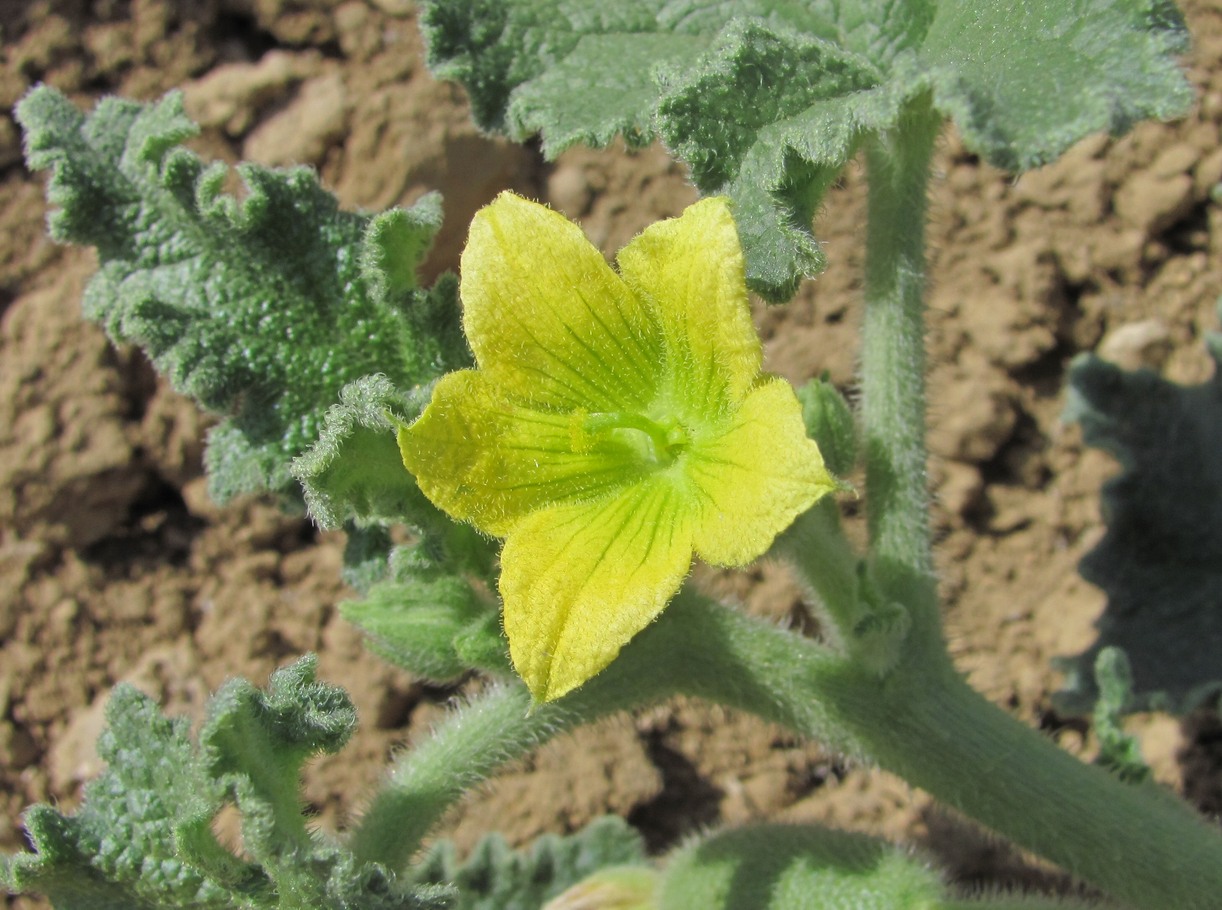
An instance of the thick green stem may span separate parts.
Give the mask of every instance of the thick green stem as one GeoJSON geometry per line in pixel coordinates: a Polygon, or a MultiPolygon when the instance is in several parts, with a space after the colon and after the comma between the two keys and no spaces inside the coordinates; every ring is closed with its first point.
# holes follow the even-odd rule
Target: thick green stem
{"type": "MultiPolygon", "coordinates": [[[[353,834],[350,846],[359,861],[377,861],[393,868],[406,863],[441,816],[472,787],[489,776],[499,765],[522,755],[552,737],[615,712],[653,703],[683,692],[723,698],[727,703],[760,706],[773,698],[749,673],[733,669],[729,677],[723,677],[723,655],[734,652],[734,639],[748,622],[732,610],[710,606],[701,598],[683,593],[668,607],[665,618],[639,635],[611,666],[571,695],[530,712],[531,701],[524,687],[497,688],[451,715],[435,734],[402,756],[353,834]]],[[[819,731],[821,741],[835,743],[847,751],[861,752],[838,735],[817,700],[807,699],[801,708],[802,729],[819,731]]],[[[793,657],[784,634],[775,639],[761,639],[753,650],[756,659],[782,663],[793,657]]],[[[808,641],[801,658],[812,668],[843,665],[843,659],[808,641]]],[[[731,667],[741,667],[741,659],[734,658],[731,667]]]]}
{"type": "Polygon", "coordinates": [[[846,752],[871,759],[952,806],[1140,910],[1214,910],[1222,893],[1222,837],[1184,806],[1155,787],[1124,785],[1101,769],[1081,763],[968,688],[946,659],[906,659],[882,678],[814,643],[686,593],[673,602],[662,618],[631,643],[612,666],[574,694],[524,717],[529,700],[522,689],[499,690],[452,716],[429,741],[404,757],[353,836],[356,858],[401,866],[439,818],[472,784],[549,737],[605,715],[683,693],[754,713],[846,752]]]}
{"type": "MultiPolygon", "coordinates": [[[[928,520],[925,432],[925,335],[924,320],[926,191],[933,147],[941,121],[925,96],[912,103],[896,129],[866,141],[866,160],[869,186],[865,290],[861,356],[862,419],[866,468],[866,500],[872,560],[878,582],[892,600],[906,603],[914,585],[931,586],[932,566],[928,520]]],[[[937,623],[937,611],[911,617],[915,623],[937,623]]]]}
{"type": "MultiPolygon", "coordinates": [[[[1126,785],[1096,766],[1085,765],[995,707],[949,670],[933,673],[911,665],[894,674],[871,703],[873,729],[855,723],[867,751],[883,766],[939,799],[1136,908],[1194,910],[1217,906],[1222,882],[1222,839],[1188,808],[1154,786],[1126,785]]],[[[857,708],[844,701],[847,721],[857,708]]]]}

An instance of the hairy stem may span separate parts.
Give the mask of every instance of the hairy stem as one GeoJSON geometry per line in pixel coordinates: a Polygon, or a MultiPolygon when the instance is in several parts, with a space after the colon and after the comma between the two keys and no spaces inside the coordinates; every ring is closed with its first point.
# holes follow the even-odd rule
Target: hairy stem
{"type": "Polygon", "coordinates": [[[357,858],[397,867],[406,863],[437,820],[464,792],[504,762],[521,755],[549,737],[617,711],[645,705],[677,693],[700,697],[772,720],[851,755],[869,759],[1139,910],[1213,910],[1222,891],[1222,837],[1178,801],[1151,785],[1125,785],[1099,768],[1083,764],[987,701],[965,683],[946,659],[905,656],[890,674],[879,677],[820,645],[690,594],[683,594],[604,672],[572,695],[524,717],[530,699],[521,688],[495,690],[449,718],[430,740],[402,758],[352,837],[357,858]]]}
{"type": "MultiPolygon", "coordinates": [[[[495,689],[453,713],[429,738],[401,756],[353,834],[350,845],[359,862],[375,861],[394,868],[406,863],[441,816],[468,791],[504,763],[520,756],[554,736],[619,711],[651,704],[680,693],[723,697],[728,703],[759,706],[772,698],[748,673],[735,672],[723,678],[724,662],[746,620],[734,611],[712,605],[699,597],[682,592],[666,610],[665,618],[641,633],[609,668],[563,699],[542,705],[530,714],[531,700],[521,685],[495,689]]],[[[803,729],[818,730],[821,741],[835,742],[847,750],[859,751],[838,736],[817,701],[806,701],[801,713],[803,729]]],[[[781,662],[790,658],[787,635],[760,640],[753,650],[758,659],[781,662]]],[[[806,641],[802,654],[810,669],[843,665],[844,660],[819,645],[806,641]]]]}
{"type": "MultiPolygon", "coordinates": [[[[903,603],[914,585],[931,586],[932,568],[928,522],[925,429],[925,332],[924,323],[926,191],[933,147],[941,121],[925,96],[911,103],[897,128],[867,140],[868,216],[861,357],[862,418],[866,472],[865,491],[872,561],[877,581],[891,599],[903,603]]],[[[911,617],[915,623],[937,623],[936,611],[911,617]]]]}

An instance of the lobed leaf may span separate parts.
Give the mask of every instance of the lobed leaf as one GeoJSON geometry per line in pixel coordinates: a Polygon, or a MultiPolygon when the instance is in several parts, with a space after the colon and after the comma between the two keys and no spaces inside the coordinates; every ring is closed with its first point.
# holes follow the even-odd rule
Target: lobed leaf
{"type": "Polygon", "coordinates": [[[1108,596],[1107,608],[1096,623],[1100,636],[1084,653],[1058,661],[1068,678],[1057,700],[1062,710],[1087,713],[1098,695],[1092,675],[1095,662],[1107,647],[1121,648],[1131,664],[1133,692],[1124,712],[1159,709],[1182,714],[1222,693],[1222,671],[1215,656],[1222,650],[1222,473],[1222,378],[1216,364],[1222,363],[1222,335],[1209,340],[1216,371],[1212,379],[1198,386],[1182,387],[1146,370],[1126,372],[1091,355],[1082,355],[1071,367],[1066,418],[1080,422],[1086,442],[1115,455],[1123,471],[1103,486],[1103,509],[1108,531],[1078,567],[1083,577],[1102,588],[1108,596]]]}
{"type": "Polygon", "coordinates": [[[186,719],[167,720],[153,702],[133,687],[121,685],[114,690],[106,711],[108,727],[97,742],[99,755],[110,767],[85,789],[83,807],[73,816],[64,816],[50,806],[38,805],[27,811],[24,820],[28,836],[37,853],[11,857],[11,887],[18,891],[36,891],[45,894],[59,910],[88,907],[234,907],[229,891],[177,858],[173,832],[183,806],[197,813],[203,806],[218,811],[222,799],[190,745],[186,719]]]}
{"type": "Polygon", "coordinates": [[[608,867],[645,862],[644,845],[639,834],[619,818],[607,816],[596,820],[574,834],[564,837],[545,835],[537,839],[527,851],[512,851],[499,834],[489,835],[479,842],[465,862],[458,863],[453,845],[444,841],[434,846],[410,874],[417,883],[452,883],[458,892],[454,910],[535,910],[567,888],[608,867]]]}
{"type": "Polygon", "coordinates": [[[355,712],[345,692],[315,679],[315,660],[311,655],[275,673],[266,692],[238,679],[227,684],[210,701],[198,748],[191,741],[186,719],[166,719],[151,700],[129,685],[116,687],[107,708],[108,728],[99,739],[98,752],[109,768],[86,787],[80,811],[67,817],[49,806],[34,806],[24,818],[35,852],[5,859],[5,885],[13,890],[44,893],[59,910],[94,908],[226,908],[437,910],[446,905],[447,889],[403,884],[378,866],[358,866],[346,850],[309,832],[302,812],[298,781],[302,765],[313,754],[340,750],[355,726],[355,712]],[[211,826],[218,812],[229,802],[237,803],[243,818],[241,857],[219,842],[211,826]]]}
{"type": "Polygon", "coordinates": [[[341,389],[338,402],[326,411],[318,441],[292,462],[291,471],[301,483],[309,513],[323,528],[336,528],[350,519],[364,524],[397,522],[432,507],[419,491],[411,474],[405,470],[395,437],[395,422],[405,423],[417,417],[424,404],[417,392],[403,393],[383,374],[358,379],[341,389]]]}
{"type": "Polygon", "coordinates": [[[175,93],[150,106],[108,97],[86,118],[61,94],[45,86],[34,89],[18,106],[30,168],[53,170],[46,194],[56,209],[48,220],[54,239],[97,247],[100,269],[87,288],[83,308],[117,342],[141,345],[175,387],[226,418],[210,433],[207,455],[211,492],[220,502],[241,493],[265,489],[297,495],[288,464],[318,438],[328,409],[346,383],[379,371],[400,388],[409,388],[466,362],[451,281],[432,294],[417,287],[414,273],[441,222],[438,197],[427,196],[411,208],[374,216],[343,212],[309,169],[272,170],[249,164],[238,165],[245,198],[224,194],[225,165],[207,165],[179,144],[196,132],[175,93]]]}
{"type": "Polygon", "coordinates": [[[1097,130],[1124,131],[1141,118],[1174,116],[1188,105],[1192,93],[1174,58],[1186,49],[1185,25],[1171,0],[1013,0],[985,5],[964,0],[851,0],[708,2],[697,0],[645,0],[595,5],[579,0],[425,0],[422,24],[428,41],[430,67],[466,85],[478,124],[523,139],[539,131],[549,157],[578,142],[604,146],[618,133],[632,146],[660,137],[689,167],[701,192],[732,197],[752,288],[773,301],[791,297],[801,277],[823,269],[825,258],[811,231],[811,221],[824,193],[867,136],[899,128],[907,107],[928,93],[937,111],[954,119],[968,146],[997,166],[1019,170],[1051,161],[1082,136],[1097,130]]]}

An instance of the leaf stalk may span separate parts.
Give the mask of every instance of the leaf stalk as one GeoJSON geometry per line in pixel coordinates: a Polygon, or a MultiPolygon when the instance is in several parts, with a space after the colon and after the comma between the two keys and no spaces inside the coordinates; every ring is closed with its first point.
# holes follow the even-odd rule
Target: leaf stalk
{"type": "MultiPolygon", "coordinates": [[[[914,587],[933,593],[933,576],[928,514],[925,426],[925,329],[924,322],[926,193],[932,155],[941,120],[926,93],[911,101],[894,129],[871,135],[865,142],[868,188],[868,216],[861,354],[862,421],[866,475],[865,489],[872,567],[886,597],[908,605],[914,587]]],[[[926,595],[916,599],[926,607],[911,617],[915,624],[938,628],[936,597],[926,595]]]]}

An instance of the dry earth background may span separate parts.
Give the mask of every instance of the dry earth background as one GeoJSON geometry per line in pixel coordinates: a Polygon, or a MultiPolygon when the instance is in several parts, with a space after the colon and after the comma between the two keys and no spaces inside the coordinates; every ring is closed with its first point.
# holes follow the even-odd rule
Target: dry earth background
{"type": "MultiPolygon", "coordinates": [[[[79,297],[95,262],[90,251],[59,248],[44,238],[43,177],[26,171],[12,117],[0,113],[0,747],[0,850],[21,848],[20,811],[35,800],[70,806],[99,767],[92,749],[110,686],[131,680],[176,713],[197,714],[208,691],[235,674],[263,683],[271,670],[308,650],[319,651],[321,676],[348,688],[360,710],[361,730],[343,754],[311,765],[304,794],[324,826],[343,826],[395,750],[428,730],[459,690],[426,686],[372,658],[337,612],[341,541],[256,499],[218,508],[205,497],[199,457],[208,420],[158,380],[139,351],[115,349],[79,315],[79,297]]],[[[1074,569],[1101,532],[1097,489],[1115,466],[1059,422],[1066,364],[1077,351],[1101,348],[1126,365],[1150,364],[1180,382],[1200,382],[1210,369],[1200,338],[1216,327],[1215,304],[1222,290],[1222,209],[1208,193],[1222,178],[1222,10],[1209,0],[1185,3],[1195,43],[1188,64],[1199,101],[1182,122],[1144,125],[1124,139],[1088,138],[1055,166],[1014,179],[985,166],[949,136],[942,144],[932,196],[931,470],[948,631],[959,667],[993,699],[1079,753],[1092,748],[1085,724],[1056,716],[1048,698],[1059,682],[1048,660],[1084,647],[1104,599],[1074,569]]],[[[315,165],[346,207],[380,209],[440,188],[448,218],[427,270],[454,268],[470,214],[505,186],[547,201],[580,222],[608,253],[650,222],[678,212],[695,194],[664,154],[576,151],[549,165],[534,151],[480,136],[468,121],[461,89],[436,83],[425,71],[412,6],[407,0],[92,0],[0,1],[0,110],[43,80],[88,106],[106,92],[148,100],[179,86],[204,132],[194,146],[208,157],[315,165]]],[[[678,702],[569,736],[509,770],[451,817],[447,832],[465,846],[493,828],[520,844],[545,831],[570,831],[606,811],[627,816],[657,850],[704,826],[766,818],[828,822],[916,843],[964,883],[1032,881],[1061,888],[1059,879],[887,775],[851,767],[780,730],[706,706],[678,702]]],[[[849,172],[816,222],[832,266],[788,307],[758,311],[770,368],[798,382],[823,370],[851,389],[864,210],[861,174],[849,172]]],[[[1222,810],[1222,728],[1204,714],[1180,724],[1162,716],[1136,719],[1158,776],[1212,814],[1222,810]]],[[[701,579],[756,611],[794,624],[808,621],[797,589],[780,568],[768,565],[741,576],[701,572],[701,579]]],[[[11,907],[42,906],[32,899],[8,899],[11,907]]]]}

